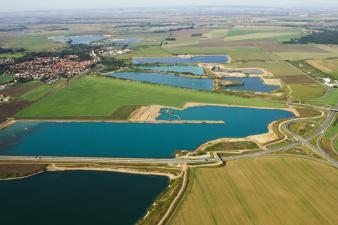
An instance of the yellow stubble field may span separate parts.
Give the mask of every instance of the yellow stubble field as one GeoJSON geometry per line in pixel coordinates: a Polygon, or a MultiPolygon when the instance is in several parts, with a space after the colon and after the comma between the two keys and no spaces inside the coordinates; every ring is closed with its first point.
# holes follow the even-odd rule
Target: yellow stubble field
{"type": "Polygon", "coordinates": [[[198,224],[268,224],[335,224],[338,220],[338,169],[314,160],[283,156],[266,156],[266,157],[242,159],[228,162],[226,166],[221,168],[204,168],[192,169],[190,175],[190,182],[187,191],[167,224],[183,225],[198,224]]]}

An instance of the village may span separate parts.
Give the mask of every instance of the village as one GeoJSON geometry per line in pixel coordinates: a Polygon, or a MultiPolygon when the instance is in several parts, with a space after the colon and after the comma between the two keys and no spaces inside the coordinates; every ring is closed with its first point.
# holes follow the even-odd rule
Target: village
{"type": "Polygon", "coordinates": [[[96,64],[102,60],[98,57],[93,57],[92,59],[84,61],[79,61],[79,57],[76,55],[70,55],[64,58],[56,57],[40,57],[30,61],[25,61],[20,63],[14,64],[12,60],[4,59],[0,59],[0,64],[8,65],[8,69],[1,75],[15,74],[15,78],[7,83],[0,86],[0,90],[17,82],[24,83],[32,80],[39,79],[49,84],[53,83],[60,79],[60,77],[71,77],[82,72],[88,68],[96,64]]]}

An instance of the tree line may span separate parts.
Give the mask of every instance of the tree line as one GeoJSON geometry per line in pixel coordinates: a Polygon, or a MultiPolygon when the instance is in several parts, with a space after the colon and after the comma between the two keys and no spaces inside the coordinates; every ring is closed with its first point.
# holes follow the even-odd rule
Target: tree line
{"type": "Polygon", "coordinates": [[[326,31],[324,32],[319,33],[315,33],[302,37],[301,37],[298,39],[292,39],[289,41],[284,41],[283,44],[306,44],[310,43],[323,44],[338,44],[338,31],[326,31]]]}

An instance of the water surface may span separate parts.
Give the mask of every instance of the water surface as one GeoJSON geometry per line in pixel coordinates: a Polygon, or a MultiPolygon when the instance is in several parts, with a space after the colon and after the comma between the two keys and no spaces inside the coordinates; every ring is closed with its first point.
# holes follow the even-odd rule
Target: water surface
{"type": "Polygon", "coordinates": [[[61,42],[66,42],[68,38],[69,39],[72,40],[71,44],[89,44],[91,42],[99,40],[104,38],[108,38],[105,36],[94,36],[92,37],[67,37],[57,38],[53,39],[53,40],[61,42]]]}
{"type": "MultiPolygon", "coordinates": [[[[175,124],[121,123],[106,123],[84,122],[78,123],[74,122],[68,123],[40,122],[41,123],[25,122],[18,122],[6,129],[0,132],[0,155],[57,156],[84,156],[107,157],[134,157],[157,158],[168,158],[173,157],[174,150],[194,150],[204,143],[208,141],[226,137],[231,138],[238,138],[267,132],[269,123],[282,118],[289,118],[295,115],[288,111],[233,107],[205,106],[203,107],[195,107],[182,111],[172,110],[174,115],[179,115],[182,120],[222,120],[226,122],[225,124],[175,124]]],[[[164,114],[159,120],[167,120],[164,114]]]]}
{"type": "Polygon", "coordinates": [[[187,73],[191,73],[199,76],[204,74],[204,69],[200,67],[196,66],[180,66],[174,65],[176,66],[133,66],[136,68],[151,70],[156,71],[168,72],[187,73]]]}
{"type": "Polygon", "coordinates": [[[98,224],[102,225],[107,224],[115,224],[128,225],[134,224],[145,215],[148,208],[161,192],[165,190],[169,182],[167,177],[117,173],[113,172],[83,171],[63,171],[61,172],[47,172],[33,176],[28,179],[10,180],[0,181],[0,198],[1,224],[7,225],[45,225],[76,224],[87,225],[98,224]]]}
{"type": "Polygon", "coordinates": [[[223,80],[227,80],[243,82],[244,84],[245,85],[235,86],[230,86],[222,88],[222,89],[237,90],[253,91],[260,92],[268,92],[280,88],[280,86],[265,85],[261,79],[257,77],[226,77],[228,78],[223,78],[223,80]]]}
{"type": "Polygon", "coordinates": [[[139,39],[123,39],[125,40],[120,40],[108,41],[104,41],[107,43],[111,43],[112,45],[119,46],[129,45],[133,43],[137,43],[142,41],[139,39]]]}
{"type": "Polygon", "coordinates": [[[121,72],[119,73],[114,73],[106,74],[106,76],[110,76],[128,79],[147,82],[159,84],[163,84],[173,86],[189,88],[209,91],[212,90],[213,86],[213,79],[188,78],[188,77],[181,76],[168,74],[158,73],[133,72],[121,72]]]}
{"type": "Polygon", "coordinates": [[[207,63],[220,63],[229,61],[229,60],[228,56],[224,55],[211,55],[207,56],[199,56],[188,58],[173,57],[153,58],[133,58],[132,61],[134,64],[147,63],[164,63],[168,64],[175,63],[196,63],[200,62],[207,63]]]}

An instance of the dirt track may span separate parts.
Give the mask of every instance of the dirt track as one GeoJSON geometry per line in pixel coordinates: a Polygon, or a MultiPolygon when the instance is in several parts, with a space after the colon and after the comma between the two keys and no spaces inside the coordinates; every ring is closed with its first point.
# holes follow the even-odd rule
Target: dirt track
{"type": "Polygon", "coordinates": [[[1,122],[7,119],[7,117],[10,117],[17,113],[29,105],[30,103],[29,101],[21,100],[17,100],[11,103],[5,104],[0,105],[0,122],[1,122]]]}

